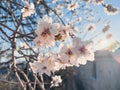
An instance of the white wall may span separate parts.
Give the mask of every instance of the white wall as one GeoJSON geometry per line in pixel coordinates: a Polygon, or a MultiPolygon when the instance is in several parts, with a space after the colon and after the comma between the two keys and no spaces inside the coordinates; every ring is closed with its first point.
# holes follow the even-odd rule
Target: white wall
{"type": "Polygon", "coordinates": [[[93,62],[89,62],[85,65],[83,66],[82,64],[78,70],[77,78],[78,76],[80,81],[81,79],[83,84],[83,85],[85,88],[85,90],[120,90],[120,64],[115,61],[112,57],[110,52],[104,51],[98,51],[100,52],[96,52],[95,59],[95,61],[93,62]]]}

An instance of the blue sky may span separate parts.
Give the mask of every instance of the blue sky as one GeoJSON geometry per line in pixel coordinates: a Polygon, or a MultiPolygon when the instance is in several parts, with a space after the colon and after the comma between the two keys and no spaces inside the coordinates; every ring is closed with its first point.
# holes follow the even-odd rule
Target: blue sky
{"type": "MultiPolygon", "coordinates": [[[[120,20],[120,12],[119,10],[119,14],[112,16],[108,16],[104,11],[103,7],[99,5],[97,6],[95,6],[95,10],[99,12],[98,16],[96,17],[100,17],[104,20],[109,19],[107,20],[111,20],[111,31],[110,32],[114,35],[112,36],[120,42],[120,22],[119,24],[120,20]]],[[[105,0],[105,4],[111,4],[116,7],[119,8],[120,11],[120,0],[105,0]]]]}
{"type": "Polygon", "coordinates": [[[103,16],[104,17],[110,20],[111,20],[111,33],[112,33],[114,38],[118,40],[120,43],[120,0],[105,0],[105,3],[110,3],[114,6],[118,8],[119,8],[119,13],[116,15],[112,16],[108,16],[104,13],[102,14],[103,16]]]}

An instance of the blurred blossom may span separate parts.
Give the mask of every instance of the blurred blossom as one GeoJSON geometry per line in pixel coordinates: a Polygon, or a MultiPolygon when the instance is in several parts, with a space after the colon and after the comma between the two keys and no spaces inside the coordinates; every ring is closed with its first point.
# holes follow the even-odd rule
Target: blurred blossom
{"type": "Polygon", "coordinates": [[[106,25],[106,27],[105,25],[102,31],[105,33],[110,29],[110,25],[106,25]]]}
{"type": "Polygon", "coordinates": [[[91,0],[93,4],[97,4],[98,5],[103,3],[105,1],[103,0],[91,0]]]}
{"type": "Polygon", "coordinates": [[[28,2],[24,3],[26,4],[24,8],[20,10],[22,11],[21,12],[23,16],[23,18],[25,18],[29,16],[30,16],[30,15],[35,13],[35,8],[33,3],[29,3],[28,2]]]}
{"type": "Polygon", "coordinates": [[[71,11],[77,8],[78,7],[78,3],[72,3],[68,4],[68,5],[67,9],[71,11]]]}
{"type": "Polygon", "coordinates": [[[82,20],[82,18],[80,17],[76,19],[78,20],[76,21],[81,22],[82,20]]]}
{"type": "Polygon", "coordinates": [[[30,47],[25,43],[20,43],[20,47],[25,48],[23,49],[28,49],[30,47]]]}
{"type": "Polygon", "coordinates": [[[56,3],[58,1],[56,0],[52,0],[52,3],[56,3]]]}
{"type": "Polygon", "coordinates": [[[104,6],[104,10],[107,14],[108,15],[115,15],[119,12],[117,8],[114,7],[110,4],[105,4],[104,6]]]}
{"type": "Polygon", "coordinates": [[[58,76],[56,75],[52,77],[51,86],[52,87],[53,87],[56,86],[54,87],[59,86],[60,82],[61,84],[62,82],[61,76],[58,76]]]}
{"type": "Polygon", "coordinates": [[[56,12],[61,18],[63,15],[62,10],[57,10],[56,12]]]}
{"type": "Polygon", "coordinates": [[[108,39],[110,39],[112,36],[112,34],[107,34],[106,37],[108,39]]]}
{"type": "Polygon", "coordinates": [[[42,0],[37,0],[37,4],[40,4],[42,0]]]}
{"type": "Polygon", "coordinates": [[[92,23],[87,26],[87,30],[90,32],[94,31],[96,28],[95,24],[92,23]]]}
{"type": "Polygon", "coordinates": [[[82,0],[86,2],[91,2],[91,0],[82,0]]]}
{"type": "Polygon", "coordinates": [[[88,3],[92,3],[98,5],[103,3],[105,1],[103,0],[82,0],[88,3]]]}
{"type": "Polygon", "coordinates": [[[119,47],[120,49],[120,43],[117,41],[115,40],[105,49],[112,52],[115,52],[119,47]]]}
{"type": "Polygon", "coordinates": [[[119,48],[120,47],[120,43],[113,38],[111,34],[107,34],[107,36],[99,40],[96,45],[96,50],[107,50],[113,52],[119,48]]]}

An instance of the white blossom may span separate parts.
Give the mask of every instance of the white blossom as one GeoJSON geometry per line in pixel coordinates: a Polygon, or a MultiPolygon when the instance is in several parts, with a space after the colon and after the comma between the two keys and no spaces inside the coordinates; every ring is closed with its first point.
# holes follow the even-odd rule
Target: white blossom
{"type": "Polygon", "coordinates": [[[86,64],[86,62],[87,60],[92,61],[94,60],[94,56],[93,43],[90,41],[81,41],[81,39],[77,38],[76,37],[73,41],[74,49],[73,48],[74,52],[75,53],[76,53],[78,60],[79,63],[82,64],[86,64]]]}
{"type": "Polygon", "coordinates": [[[49,17],[45,15],[46,16],[42,16],[44,17],[38,21],[38,23],[37,30],[35,31],[37,35],[37,36],[34,41],[35,41],[38,47],[41,46],[50,46],[54,45],[55,40],[53,32],[55,31],[52,30],[51,32],[52,19],[51,18],[47,18],[49,17]]]}
{"type": "Polygon", "coordinates": [[[51,86],[51,87],[58,86],[59,86],[59,85],[62,81],[61,76],[58,76],[56,75],[52,77],[51,86]]]}
{"type": "Polygon", "coordinates": [[[69,32],[72,30],[69,26],[65,26],[61,24],[57,23],[53,23],[51,18],[48,18],[48,16],[44,16],[43,18],[38,21],[37,30],[35,31],[37,35],[37,37],[33,40],[36,42],[36,46],[38,47],[43,46],[53,46],[57,40],[59,41],[63,41],[64,40],[69,36],[69,32]]]}
{"type": "Polygon", "coordinates": [[[69,64],[70,64],[70,61],[74,59],[76,59],[75,54],[74,55],[73,51],[71,47],[67,47],[65,44],[61,49],[60,53],[59,54],[59,59],[60,59],[62,63],[69,64]]]}
{"type": "Polygon", "coordinates": [[[27,16],[32,16],[30,15],[35,13],[35,8],[33,3],[30,3],[26,2],[26,4],[24,8],[22,9],[21,10],[23,17],[24,18],[29,17],[27,16]]]}
{"type": "Polygon", "coordinates": [[[54,59],[49,57],[50,58],[39,58],[41,59],[32,63],[30,63],[30,65],[32,69],[34,72],[35,73],[39,73],[41,75],[45,73],[46,75],[50,76],[52,71],[54,74],[55,71],[60,69],[59,64],[54,61],[54,59]]]}

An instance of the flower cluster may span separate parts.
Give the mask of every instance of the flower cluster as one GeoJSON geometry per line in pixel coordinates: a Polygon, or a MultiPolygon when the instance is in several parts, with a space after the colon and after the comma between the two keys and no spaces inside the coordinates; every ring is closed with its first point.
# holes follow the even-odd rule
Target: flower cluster
{"type": "Polygon", "coordinates": [[[92,42],[85,41],[81,41],[81,39],[79,38],[74,38],[73,40],[73,44],[70,46],[69,47],[65,46],[62,47],[60,53],[59,54],[59,58],[58,58],[62,64],[64,64],[65,67],[62,68],[65,68],[67,66],[75,66],[79,67],[80,64],[85,65],[87,61],[88,60],[93,61],[94,59],[94,51],[92,47],[93,47],[92,42]]]}
{"type": "Polygon", "coordinates": [[[53,73],[58,70],[59,70],[60,67],[57,61],[55,61],[55,59],[51,57],[41,57],[39,60],[34,62],[35,63],[30,63],[30,65],[32,69],[34,72],[35,73],[39,73],[39,75],[45,74],[49,76],[51,76],[51,71],[53,73]]]}
{"type": "MultiPolygon", "coordinates": [[[[94,53],[95,51],[94,46],[94,42],[89,39],[90,40],[83,40],[81,39],[82,35],[83,34],[80,33],[85,33],[77,29],[76,26],[79,27],[80,23],[83,25],[82,30],[84,26],[81,22],[82,18],[86,23],[87,19],[88,21],[92,21],[92,23],[85,27],[87,30],[87,32],[93,32],[96,28],[96,24],[93,23],[96,23],[91,20],[94,20],[88,17],[87,14],[87,13],[92,15],[90,16],[95,16],[91,13],[94,12],[85,8],[84,4],[79,5],[80,3],[79,1],[79,3],[72,0],[70,2],[69,0],[61,1],[59,5],[56,6],[57,3],[59,3],[59,0],[52,0],[53,4],[53,5],[49,6],[51,7],[49,11],[48,9],[48,15],[42,15],[42,18],[39,19],[37,23],[37,29],[35,30],[36,36],[34,40],[35,44],[36,49],[37,48],[36,53],[38,49],[38,52],[42,47],[44,50],[44,52],[41,50],[41,52],[39,52],[38,59],[37,61],[31,62],[30,63],[30,67],[34,74],[35,73],[39,73],[39,75],[41,75],[45,74],[49,76],[54,75],[56,71],[60,70],[61,69],[66,69],[66,67],[70,67],[74,66],[79,67],[80,65],[84,65],[88,62],[86,61],[94,61],[94,53]],[[85,9],[87,18],[86,16],[85,20],[84,18],[85,17],[81,16],[79,11],[78,13],[78,8],[79,10],[82,6],[83,8],[81,9],[85,9]],[[48,49],[52,49],[53,51],[53,52],[49,51],[45,50],[46,48],[48,49]],[[53,49],[56,45],[57,47],[57,49],[55,51],[53,49]],[[60,19],[64,16],[63,21],[60,19]],[[61,23],[59,23],[59,19],[60,20],[63,22],[61,23]],[[67,18],[65,14],[69,14],[67,18]],[[52,20],[53,16],[55,21],[52,20]],[[77,35],[80,34],[82,34],[81,35],[77,35]],[[65,13],[63,14],[64,11],[65,13]],[[56,18],[57,15],[57,20],[56,18]],[[49,18],[48,16],[49,14],[49,18]],[[58,47],[57,45],[58,43],[58,47]],[[49,56],[48,54],[49,52],[49,56]]],[[[104,2],[104,0],[83,0],[84,2],[98,5],[102,4],[106,13],[109,15],[115,15],[117,12],[118,14],[118,9],[109,4],[103,4],[104,2]]],[[[23,17],[24,18],[25,18],[35,13],[35,8],[33,3],[30,3],[26,2],[26,6],[21,10],[23,17]]],[[[98,47],[102,47],[99,49],[105,49],[111,51],[115,51],[112,49],[116,49],[116,45],[118,49],[118,43],[114,41],[112,45],[110,42],[110,45],[106,46],[104,46],[104,40],[102,45],[98,47]]],[[[61,77],[59,76],[54,76],[53,78],[52,76],[51,87],[56,86],[58,86],[62,81],[61,77]]],[[[110,28],[109,24],[105,25],[103,29],[102,28],[102,33],[106,34],[106,33],[110,28]]],[[[22,44],[21,47],[26,49],[29,48],[26,44],[22,44]]],[[[42,4],[42,0],[37,0],[37,4],[42,4]]],[[[110,35],[107,35],[106,40],[110,38],[112,34],[108,34],[110,35]]],[[[46,8],[50,5],[49,4],[45,4],[48,5],[46,8]]],[[[83,35],[84,36],[87,34],[83,35]]]]}
{"type": "Polygon", "coordinates": [[[36,31],[35,31],[37,35],[37,36],[34,41],[35,41],[37,46],[53,46],[55,43],[55,41],[61,41],[65,40],[68,36],[70,31],[71,31],[70,27],[66,26],[63,25],[58,23],[54,23],[52,22],[52,18],[50,18],[46,15],[44,16],[43,17],[43,18],[38,21],[38,26],[36,31]]]}
{"type": "MultiPolygon", "coordinates": [[[[47,16],[48,15],[44,15],[43,18],[39,19],[38,22],[37,28],[35,31],[36,35],[37,35],[35,39],[34,38],[35,46],[35,47],[40,49],[47,46],[47,48],[49,48],[54,49],[52,48],[56,46],[55,45],[59,40],[59,43],[63,43],[59,46],[58,44],[58,49],[54,51],[54,54],[49,51],[44,52],[44,55],[39,54],[39,56],[38,61],[31,62],[30,65],[31,68],[34,73],[39,73],[39,75],[45,74],[49,76],[54,75],[56,71],[58,71],[61,69],[66,69],[66,67],[72,67],[74,66],[79,67],[80,65],[84,65],[88,62],[86,61],[94,61],[94,53],[95,51],[94,46],[94,42],[90,40],[84,40],[84,41],[79,37],[71,32],[74,32],[76,28],[71,25],[63,25],[54,21],[52,21],[52,18],[47,16]],[[69,39],[71,40],[69,43],[69,39]]],[[[57,76],[53,77],[52,76],[51,87],[56,86],[57,86],[62,82],[61,77],[57,76]]],[[[88,31],[94,31],[95,28],[96,30],[96,25],[92,23],[88,25],[87,30],[88,31]]],[[[105,33],[109,30],[110,26],[108,25],[106,25],[102,30],[102,34],[103,32],[105,33]]],[[[114,48],[117,46],[113,46],[113,44],[111,44],[111,46],[106,49],[114,48]]],[[[107,39],[111,37],[111,34],[110,34],[106,37],[107,39]]],[[[106,48],[106,46],[105,46],[100,49],[106,48]]]]}
{"type": "Polygon", "coordinates": [[[87,59],[89,61],[93,61],[94,59],[94,55],[93,42],[91,41],[81,41],[81,39],[77,37],[74,37],[72,41],[72,44],[68,46],[64,44],[61,48],[59,52],[57,53],[55,54],[57,55],[52,55],[50,56],[46,55],[43,57],[40,56],[39,60],[32,63],[30,63],[30,65],[32,69],[34,72],[35,73],[39,73],[41,75],[44,73],[48,75],[49,76],[51,75],[51,71],[53,73],[58,70],[62,69],[66,69],[66,67],[76,66],[79,67],[81,63],[83,65],[85,65],[87,63],[87,59]]]}

